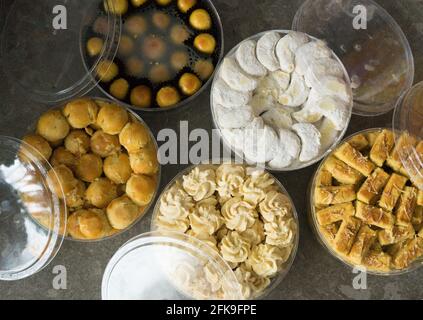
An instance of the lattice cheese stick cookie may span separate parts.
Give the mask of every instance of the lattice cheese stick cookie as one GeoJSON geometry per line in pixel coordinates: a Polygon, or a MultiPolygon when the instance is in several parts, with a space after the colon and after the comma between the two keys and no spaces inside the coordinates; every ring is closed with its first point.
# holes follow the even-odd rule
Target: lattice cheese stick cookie
{"type": "Polygon", "coordinates": [[[350,202],[356,200],[356,192],[354,186],[346,185],[348,186],[334,186],[322,187],[316,188],[315,195],[315,203],[322,205],[328,205],[345,203],[350,202]]]}
{"type": "Polygon", "coordinates": [[[358,171],[367,177],[372,173],[375,168],[375,166],[370,160],[365,157],[356,149],[352,147],[349,143],[345,143],[340,147],[336,150],[335,155],[337,158],[343,161],[351,167],[358,171]]]}
{"type": "Polygon", "coordinates": [[[357,184],[359,182],[363,179],[363,175],[361,173],[347,165],[347,164],[331,156],[325,163],[326,170],[330,172],[334,178],[342,184],[353,185],[357,184]]]}
{"type": "Polygon", "coordinates": [[[399,250],[393,258],[393,264],[396,268],[401,269],[407,268],[415,260],[423,255],[423,238],[419,237],[407,241],[403,247],[399,250]]]}
{"type": "Polygon", "coordinates": [[[370,145],[368,140],[364,134],[359,134],[355,136],[348,141],[351,146],[356,149],[360,151],[361,151],[369,147],[369,145],[370,145]]]}
{"type": "Polygon", "coordinates": [[[413,187],[406,187],[401,195],[399,205],[396,214],[397,220],[396,224],[403,226],[407,226],[411,224],[414,213],[416,208],[417,202],[417,189],[413,187]]]}
{"type": "Polygon", "coordinates": [[[383,130],[379,135],[376,140],[370,152],[370,158],[374,163],[380,167],[382,167],[389,155],[394,146],[395,142],[394,135],[391,131],[387,130],[383,130]]]}
{"type": "Polygon", "coordinates": [[[368,254],[363,260],[362,262],[363,264],[368,270],[380,272],[385,272],[390,271],[391,260],[392,260],[391,256],[385,253],[379,249],[372,249],[368,254]]]}
{"type": "Polygon", "coordinates": [[[332,206],[317,212],[317,219],[320,225],[329,225],[339,221],[341,221],[348,217],[354,216],[355,212],[355,209],[352,203],[348,203],[344,204],[341,204],[332,206]]]}
{"type": "Polygon", "coordinates": [[[360,220],[354,217],[347,217],[342,223],[334,241],[334,245],[335,249],[339,254],[344,255],[348,255],[354,243],[356,236],[359,231],[362,224],[360,220]]]}
{"type": "Polygon", "coordinates": [[[374,243],[377,238],[377,232],[365,225],[360,228],[357,236],[349,255],[349,257],[353,263],[357,264],[361,264],[363,259],[369,252],[371,247],[374,243]]]}
{"type": "Polygon", "coordinates": [[[395,218],[392,213],[383,210],[383,209],[369,205],[359,201],[357,201],[356,206],[356,217],[362,220],[367,224],[385,229],[392,229],[395,222],[395,218]]]}
{"type": "Polygon", "coordinates": [[[378,168],[372,173],[364,183],[359,190],[357,195],[357,199],[367,204],[373,204],[376,202],[378,195],[380,195],[383,189],[389,181],[390,175],[386,173],[383,169],[378,168]]]}
{"type": "Polygon", "coordinates": [[[382,208],[388,211],[392,211],[395,207],[398,200],[406,184],[408,179],[400,175],[393,173],[383,191],[379,204],[382,208]]]}
{"type": "Polygon", "coordinates": [[[405,241],[406,240],[414,237],[415,235],[415,231],[412,225],[411,224],[405,227],[401,226],[396,226],[391,230],[383,230],[379,232],[378,233],[378,239],[381,245],[383,246],[390,245],[405,241]]]}

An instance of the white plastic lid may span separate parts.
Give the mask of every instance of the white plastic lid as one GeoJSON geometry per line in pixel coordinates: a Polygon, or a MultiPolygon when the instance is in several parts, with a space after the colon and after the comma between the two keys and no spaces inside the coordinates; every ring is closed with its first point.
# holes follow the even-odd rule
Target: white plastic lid
{"type": "Polygon", "coordinates": [[[241,289],[234,273],[224,260],[211,248],[199,240],[183,234],[172,232],[155,231],[138,236],[129,241],[118,250],[110,261],[104,273],[102,285],[102,299],[107,300],[191,300],[195,299],[230,300],[242,300],[241,289]]]}
{"type": "Polygon", "coordinates": [[[8,77],[21,88],[25,94],[38,101],[51,103],[69,99],[78,95],[83,95],[95,87],[99,80],[95,80],[94,74],[98,63],[102,60],[113,60],[117,51],[121,27],[121,17],[110,13],[105,13],[102,9],[102,1],[37,0],[36,2],[29,0],[15,0],[11,6],[7,15],[2,36],[1,52],[4,70],[8,77]],[[83,61],[82,48],[88,40],[83,38],[85,28],[90,25],[101,15],[103,32],[95,35],[102,38],[104,45],[102,51],[91,69],[87,70],[83,61]]]}
{"type": "Polygon", "coordinates": [[[393,119],[393,128],[396,134],[397,145],[402,145],[399,154],[403,165],[414,184],[423,190],[423,82],[420,82],[404,94],[396,107],[393,119]]]}
{"type": "Polygon", "coordinates": [[[352,81],[354,97],[354,106],[353,113],[368,116],[373,116],[382,114],[392,110],[401,96],[405,92],[412,86],[414,77],[414,62],[410,46],[402,30],[392,17],[379,5],[371,0],[306,0],[295,15],[292,30],[301,31],[326,41],[344,64],[352,81]]]}
{"type": "Polygon", "coordinates": [[[47,174],[51,167],[36,150],[25,143],[14,138],[0,136],[0,280],[17,280],[28,277],[36,273],[46,266],[55,256],[61,246],[66,226],[66,208],[62,206],[58,197],[51,192],[48,185],[47,174]]]}

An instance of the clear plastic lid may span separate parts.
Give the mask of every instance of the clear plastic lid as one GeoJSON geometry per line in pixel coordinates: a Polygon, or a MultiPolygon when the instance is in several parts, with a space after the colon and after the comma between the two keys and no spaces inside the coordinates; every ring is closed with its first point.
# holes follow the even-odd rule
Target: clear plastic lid
{"type": "Polygon", "coordinates": [[[18,85],[23,92],[35,100],[50,103],[60,101],[84,94],[91,90],[99,80],[95,80],[94,73],[99,62],[103,60],[113,60],[117,50],[121,27],[121,17],[110,13],[106,14],[101,10],[103,1],[39,0],[35,2],[30,0],[15,0],[9,9],[3,30],[1,52],[4,69],[8,77],[18,85]],[[100,32],[96,37],[101,37],[103,44],[101,53],[91,69],[87,70],[83,62],[81,47],[85,45],[88,39],[82,39],[85,28],[95,22],[100,32]]]}
{"type": "Polygon", "coordinates": [[[385,113],[393,109],[401,95],[412,86],[414,77],[414,62],[410,46],[402,30],[392,17],[380,6],[372,0],[307,0],[298,10],[293,23],[293,30],[301,31],[326,41],[344,64],[352,81],[354,97],[354,113],[366,116],[373,116],[385,113]]]}
{"type": "Polygon", "coordinates": [[[47,173],[51,170],[50,166],[37,151],[27,144],[14,138],[0,136],[0,280],[17,280],[33,275],[44,267],[54,258],[62,243],[66,225],[66,209],[61,204],[59,198],[50,191],[47,173]]]}
{"type": "Polygon", "coordinates": [[[131,240],[119,249],[110,261],[104,273],[102,285],[102,299],[107,300],[191,300],[195,299],[204,300],[208,299],[215,300],[238,300],[242,299],[241,288],[234,273],[224,260],[212,248],[200,241],[184,234],[172,232],[155,231],[137,237],[131,240]]]}
{"type": "Polygon", "coordinates": [[[393,127],[396,134],[397,146],[400,146],[399,152],[399,156],[406,171],[416,186],[423,190],[423,104],[423,82],[420,82],[404,94],[402,98],[399,101],[394,113],[393,122],[393,127]]]}

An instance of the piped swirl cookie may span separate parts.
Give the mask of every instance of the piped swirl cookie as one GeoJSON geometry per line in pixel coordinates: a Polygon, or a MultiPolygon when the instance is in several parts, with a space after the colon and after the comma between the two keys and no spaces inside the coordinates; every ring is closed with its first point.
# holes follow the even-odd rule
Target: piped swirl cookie
{"type": "MultiPolygon", "coordinates": [[[[233,270],[241,286],[242,296],[247,299],[258,297],[278,274],[286,268],[286,262],[292,257],[297,237],[298,227],[292,204],[271,175],[261,169],[248,167],[240,164],[225,163],[220,165],[201,165],[192,169],[172,184],[159,199],[152,225],[159,230],[182,232],[201,241],[214,251],[218,252],[233,270]]],[[[205,278],[211,291],[224,290],[224,285],[218,275],[212,272],[205,266],[205,278]]],[[[187,283],[191,290],[197,291],[201,288],[194,288],[187,283]]],[[[202,287],[201,292],[207,292],[202,287]]]]}

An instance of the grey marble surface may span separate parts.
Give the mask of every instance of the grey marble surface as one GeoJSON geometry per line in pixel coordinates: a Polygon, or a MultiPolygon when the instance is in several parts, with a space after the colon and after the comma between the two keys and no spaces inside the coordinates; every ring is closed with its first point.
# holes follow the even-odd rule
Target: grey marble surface
{"type": "MultiPolygon", "coordinates": [[[[298,172],[276,174],[293,198],[299,214],[301,235],[299,251],[291,271],[282,283],[270,294],[269,299],[423,299],[423,269],[406,275],[389,278],[369,276],[367,290],[354,290],[352,285],[355,275],[326,252],[317,241],[307,221],[306,194],[307,186],[317,166],[313,166],[298,172]]],[[[126,233],[111,240],[90,244],[83,244],[70,241],[65,241],[59,253],[52,263],[39,273],[25,280],[10,283],[0,282],[0,299],[100,299],[100,287],[103,273],[108,261],[116,250],[125,242],[131,238],[149,230],[150,212],[142,221],[126,233]],[[52,272],[55,265],[63,265],[67,268],[68,286],[66,290],[54,290],[52,284],[54,276],[52,272]]],[[[225,32],[225,48],[226,52],[244,38],[259,32],[271,29],[290,29],[293,17],[303,0],[213,0],[220,13],[225,32]]],[[[0,73],[0,103],[1,107],[0,134],[21,137],[47,106],[33,102],[18,94],[11,83],[0,73]]],[[[401,25],[411,44],[416,63],[416,82],[423,81],[423,0],[380,0],[379,3],[387,9],[401,25]]],[[[156,135],[164,127],[177,128],[181,120],[188,120],[190,128],[199,128],[212,129],[208,89],[188,107],[167,113],[153,114],[141,114],[156,135]]],[[[369,127],[391,126],[392,113],[375,118],[353,117],[347,135],[369,127]]],[[[162,187],[166,185],[184,166],[163,166],[162,187]]],[[[95,90],[89,94],[95,96],[101,95],[95,90]]]]}

